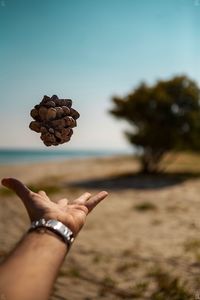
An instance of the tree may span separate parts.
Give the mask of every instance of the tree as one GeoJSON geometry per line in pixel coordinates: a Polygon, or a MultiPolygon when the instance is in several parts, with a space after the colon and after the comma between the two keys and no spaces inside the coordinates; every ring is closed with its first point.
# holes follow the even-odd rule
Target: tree
{"type": "Polygon", "coordinates": [[[127,120],[132,126],[132,131],[127,131],[126,136],[130,142],[132,144],[140,149],[142,154],[140,156],[143,172],[157,172],[159,169],[159,164],[164,155],[169,151],[186,150],[200,151],[200,90],[196,82],[190,79],[186,76],[178,76],[166,81],[159,80],[154,86],[149,86],[144,83],[140,84],[135,90],[123,98],[117,97],[113,97],[114,108],[109,112],[116,117],[127,120]]]}

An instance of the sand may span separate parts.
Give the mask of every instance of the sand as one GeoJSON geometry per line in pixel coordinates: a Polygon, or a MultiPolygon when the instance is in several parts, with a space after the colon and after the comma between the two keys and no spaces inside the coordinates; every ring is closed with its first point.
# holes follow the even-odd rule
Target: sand
{"type": "MultiPolygon", "coordinates": [[[[44,187],[51,192],[50,196],[55,201],[66,195],[70,200],[86,191],[94,193],[103,189],[109,191],[109,197],[96,208],[88,217],[86,224],[77,238],[60,272],[52,294],[51,300],[60,299],[76,300],[105,299],[196,299],[200,293],[200,199],[199,195],[200,187],[200,177],[183,177],[142,176],[134,174],[138,169],[138,163],[131,157],[114,157],[110,158],[77,159],[58,162],[36,164],[0,166],[0,177],[10,176],[15,177],[36,188],[44,187]],[[172,290],[175,296],[169,295],[172,290]],[[53,191],[52,186],[56,187],[53,191]]],[[[0,233],[0,256],[4,257],[28,228],[29,222],[25,209],[15,195],[7,194],[1,188],[0,233]]]]}

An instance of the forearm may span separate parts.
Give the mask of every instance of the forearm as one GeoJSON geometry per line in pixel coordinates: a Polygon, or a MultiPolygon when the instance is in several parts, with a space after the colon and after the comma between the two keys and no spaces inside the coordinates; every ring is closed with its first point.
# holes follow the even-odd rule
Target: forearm
{"type": "MultiPolygon", "coordinates": [[[[67,246],[56,234],[51,232],[41,233],[35,231],[27,233],[15,249],[0,267],[0,295],[4,295],[7,300],[46,300],[50,297],[51,290],[59,269],[67,252],[67,246]]],[[[87,192],[69,203],[66,198],[60,200],[56,203],[50,200],[46,193],[42,191],[35,193],[18,180],[13,178],[6,178],[2,180],[2,184],[16,193],[24,203],[31,220],[56,220],[69,228],[70,232],[65,228],[64,232],[59,232],[66,242],[72,242],[73,236],[76,236],[84,224],[88,213],[92,211],[96,205],[104,199],[108,195],[107,192],[103,191],[93,196],[87,192]]]]}
{"type": "Polygon", "coordinates": [[[4,294],[9,300],[36,300],[44,300],[49,299],[52,287],[57,275],[59,269],[64,259],[67,252],[67,246],[62,240],[53,233],[49,232],[34,231],[27,234],[13,252],[2,265],[0,268],[0,294],[4,294]]]}

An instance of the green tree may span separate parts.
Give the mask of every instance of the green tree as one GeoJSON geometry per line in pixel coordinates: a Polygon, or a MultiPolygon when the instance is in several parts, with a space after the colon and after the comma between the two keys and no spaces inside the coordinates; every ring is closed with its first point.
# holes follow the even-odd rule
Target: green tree
{"type": "Polygon", "coordinates": [[[130,143],[141,150],[141,156],[142,172],[157,172],[159,169],[159,164],[164,155],[170,151],[185,150],[200,151],[200,90],[196,82],[185,76],[178,76],[166,81],[159,80],[154,86],[149,86],[144,83],[140,84],[135,90],[123,98],[115,97],[112,99],[114,106],[110,112],[115,117],[127,120],[132,127],[132,130],[125,133],[130,143]]]}

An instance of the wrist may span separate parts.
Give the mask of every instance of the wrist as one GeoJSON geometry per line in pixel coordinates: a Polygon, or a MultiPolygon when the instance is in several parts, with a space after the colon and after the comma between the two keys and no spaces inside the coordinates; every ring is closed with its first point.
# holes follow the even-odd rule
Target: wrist
{"type": "Polygon", "coordinates": [[[53,239],[58,241],[62,243],[63,245],[63,240],[59,235],[52,231],[47,228],[42,227],[38,227],[40,228],[36,228],[35,230],[30,230],[29,229],[28,234],[35,233],[36,233],[36,235],[41,237],[46,236],[52,237],[53,239]]]}
{"type": "Polygon", "coordinates": [[[69,246],[63,242],[62,238],[58,235],[52,231],[49,230],[45,228],[37,228],[37,229],[30,231],[28,231],[25,237],[30,243],[31,244],[36,248],[37,247],[47,248],[48,250],[48,252],[54,251],[61,252],[65,255],[69,250],[69,246]]]}
{"type": "Polygon", "coordinates": [[[46,220],[43,218],[32,222],[29,231],[33,231],[40,228],[44,230],[41,231],[44,232],[47,230],[53,232],[53,234],[58,236],[68,247],[69,248],[74,240],[74,235],[72,231],[65,225],[61,222],[57,220],[53,219],[46,220]]]}

